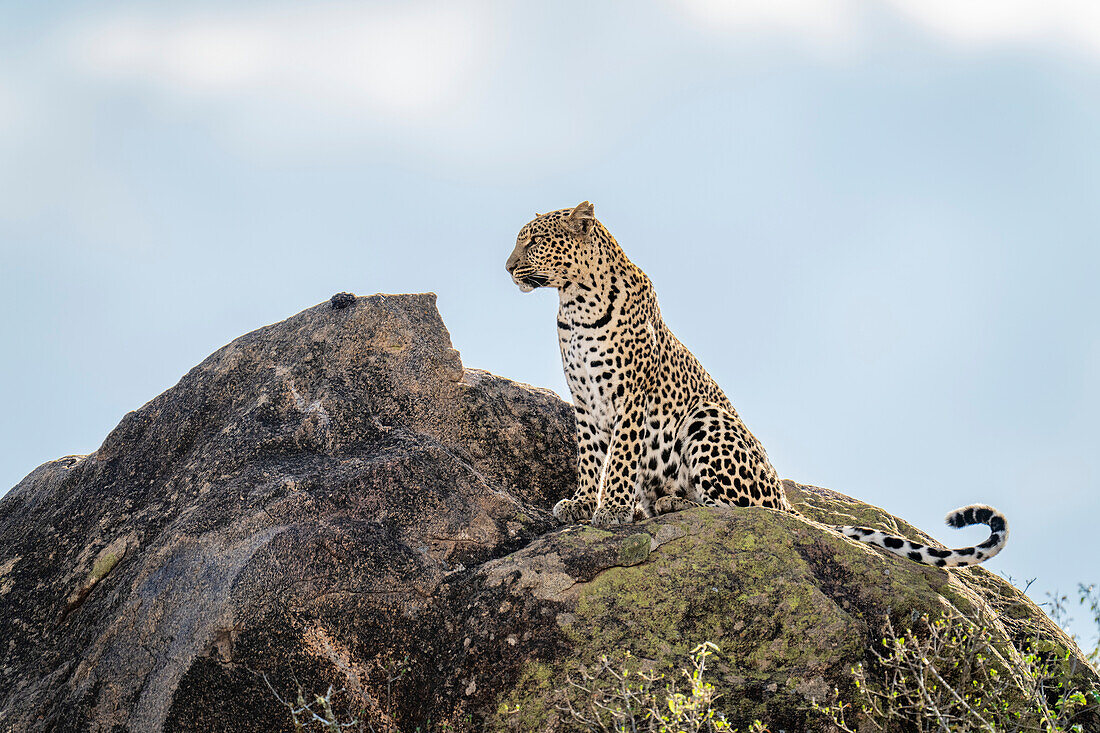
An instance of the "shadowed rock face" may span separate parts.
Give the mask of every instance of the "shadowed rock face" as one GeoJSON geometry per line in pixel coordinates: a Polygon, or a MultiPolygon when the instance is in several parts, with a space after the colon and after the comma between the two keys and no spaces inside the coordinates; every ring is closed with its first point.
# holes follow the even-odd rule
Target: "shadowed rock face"
{"type": "MultiPolygon", "coordinates": [[[[378,296],[335,308],[327,303],[233,341],[190,372],[174,387],[126,417],[93,455],[61,459],[38,468],[0,501],[0,638],[5,646],[0,674],[0,729],[32,727],[85,730],[186,728],[248,709],[243,729],[271,730],[287,723],[256,670],[289,687],[290,674],[321,680],[342,655],[363,669],[363,686],[378,677],[367,668],[386,650],[432,650],[439,641],[440,585],[446,578],[523,545],[555,524],[544,508],[573,489],[575,465],[570,408],[553,394],[463,367],[435,307],[434,295],[378,296]]],[[[423,694],[403,689],[408,717],[430,703],[433,686],[425,680],[423,694]]]]}
{"type": "MultiPolygon", "coordinates": [[[[43,464],[0,501],[0,730],[294,730],[268,685],[287,699],[334,685],[342,711],[369,720],[378,730],[453,729],[568,730],[555,708],[566,676],[603,654],[625,649],[658,665],[676,661],[701,640],[716,642],[724,652],[713,679],[736,722],[761,717],[792,730],[815,729],[804,708],[809,697],[844,681],[851,664],[864,658],[884,616],[953,606],[999,612],[1005,638],[1024,639],[1037,632],[1068,646],[1068,641],[1023,595],[981,568],[951,573],[906,562],[841,538],[810,521],[761,509],[689,511],[610,531],[556,526],[547,509],[574,490],[576,458],[571,408],[551,393],[463,367],[429,295],[344,296],[237,339],[192,370],[176,386],[125,417],[94,454],[43,464]]],[[[920,533],[876,509],[826,490],[790,484],[791,499],[810,520],[869,524],[919,538],[920,533]]]]}

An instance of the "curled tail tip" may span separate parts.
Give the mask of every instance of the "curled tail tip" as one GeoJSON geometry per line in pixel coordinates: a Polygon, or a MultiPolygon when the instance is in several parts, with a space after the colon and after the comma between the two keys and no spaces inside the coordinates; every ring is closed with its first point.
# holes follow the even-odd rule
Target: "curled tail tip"
{"type": "Polygon", "coordinates": [[[947,515],[946,521],[949,526],[959,528],[976,524],[986,524],[990,530],[990,536],[983,542],[973,547],[953,551],[954,555],[962,559],[949,563],[955,565],[970,565],[985,561],[998,554],[1006,544],[1008,536],[1008,528],[1007,521],[1003,514],[994,508],[986,505],[977,504],[961,508],[947,515]]]}
{"type": "Polygon", "coordinates": [[[994,532],[1003,532],[1007,527],[1007,523],[1003,514],[991,506],[980,504],[973,504],[954,510],[946,516],[945,521],[948,526],[959,528],[977,524],[987,524],[994,532]]]}

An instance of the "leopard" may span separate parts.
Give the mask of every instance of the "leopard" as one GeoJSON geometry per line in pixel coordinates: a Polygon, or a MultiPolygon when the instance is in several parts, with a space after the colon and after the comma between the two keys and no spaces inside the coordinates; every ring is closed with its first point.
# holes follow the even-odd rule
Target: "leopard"
{"type": "MultiPolygon", "coordinates": [[[[578,451],[576,492],[553,505],[552,514],[562,523],[586,522],[604,529],[698,506],[725,508],[760,507],[798,515],[760,441],[750,432],[721,388],[692,353],[664,323],[652,281],[628,257],[607,228],[595,217],[593,204],[587,202],[537,215],[521,228],[505,267],[515,285],[525,293],[544,287],[558,290],[557,332],[562,363],[574,410],[578,451]]],[[[984,523],[991,532],[986,540],[974,546],[944,550],[864,526],[825,525],[843,536],[925,565],[954,568],[983,563],[998,554],[1007,543],[1008,523],[1002,512],[983,504],[970,504],[947,514],[946,523],[955,528],[984,523]]]]}

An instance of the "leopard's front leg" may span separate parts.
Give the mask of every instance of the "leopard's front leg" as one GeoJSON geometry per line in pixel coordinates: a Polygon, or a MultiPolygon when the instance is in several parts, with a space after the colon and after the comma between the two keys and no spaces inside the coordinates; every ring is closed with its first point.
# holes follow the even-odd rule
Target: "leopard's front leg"
{"type": "Polygon", "coordinates": [[[599,492],[599,481],[608,446],[607,437],[599,432],[595,421],[585,408],[575,405],[576,428],[579,452],[578,459],[578,487],[573,497],[568,499],[563,499],[556,503],[553,509],[554,516],[563,523],[572,523],[590,519],[596,510],[599,492]]]}
{"type": "Polygon", "coordinates": [[[644,423],[644,412],[640,403],[634,402],[621,414],[615,425],[602,470],[599,488],[598,507],[592,518],[593,526],[603,528],[632,522],[635,508],[635,483],[643,442],[642,427],[644,423]]]}

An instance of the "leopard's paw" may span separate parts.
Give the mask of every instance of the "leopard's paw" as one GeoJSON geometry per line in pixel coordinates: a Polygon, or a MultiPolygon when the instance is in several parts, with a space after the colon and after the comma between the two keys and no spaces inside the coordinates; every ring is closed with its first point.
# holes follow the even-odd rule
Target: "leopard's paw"
{"type": "Polygon", "coordinates": [[[552,512],[557,519],[563,523],[574,523],[582,521],[589,518],[592,514],[593,508],[592,503],[580,501],[573,499],[562,499],[554,505],[552,512]]]}
{"type": "Polygon", "coordinates": [[[684,498],[668,495],[657,499],[653,506],[653,513],[659,515],[679,511],[696,506],[700,506],[700,504],[684,498]]]}
{"type": "Polygon", "coordinates": [[[605,505],[596,510],[592,517],[592,526],[600,528],[607,528],[613,526],[632,523],[634,512],[633,507],[623,506],[609,506],[605,505]]]}

